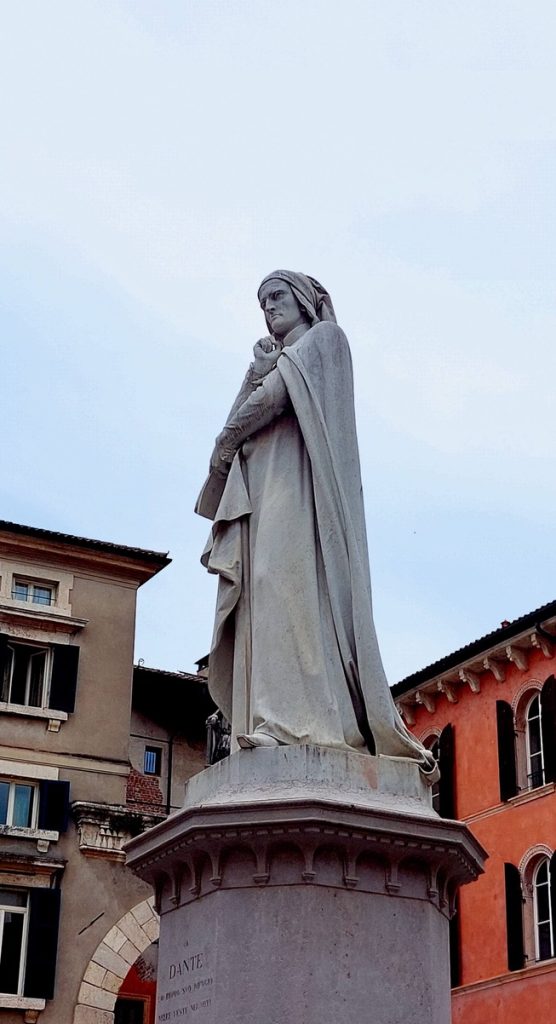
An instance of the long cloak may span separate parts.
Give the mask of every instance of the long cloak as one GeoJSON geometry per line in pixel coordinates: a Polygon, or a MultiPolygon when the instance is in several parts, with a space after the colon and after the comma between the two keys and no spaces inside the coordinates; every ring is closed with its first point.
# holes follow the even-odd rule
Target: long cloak
{"type": "Polygon", "coordinates": [[[210,572],[220,575],[213,641],[209,661],[209,688],[215,701],[232,723],[233,734],[259,729],[282,742],[311,742],[325,745],[373,749],[382,754],[411,757],[423,762],[424,748],[407,731],[393,703],[382,664],[373,622],[370,577],[354,408],[351,358],[347,339],[336,323],[319,323],[283,351],[275,368],[224,429],[241,441],[214,517],[214,526],[202,560],[210,572]]]}

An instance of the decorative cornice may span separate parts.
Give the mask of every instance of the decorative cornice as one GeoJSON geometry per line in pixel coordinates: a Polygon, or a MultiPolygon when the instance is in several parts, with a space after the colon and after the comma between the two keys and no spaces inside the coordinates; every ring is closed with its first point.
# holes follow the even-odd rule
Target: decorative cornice
{"type": "MultiPolygon", "coordinates": [[[[457,703],[461,686],[469,687],[472,693],[477,694],[481,693],[481,677],[488,673],[499,683],[504,683],[507,678],[507,665],[514,665],[519,672],[526,673],[529,668],[530,657],[540,653],[548,660],[556,655],[556,635],[553,644],[550,639],[551,634],[539,628],[531,630],[530,628],[512,638],[512,643],[504,642],[480,654],[454,665],[448,670],[422,682],[413,689],[400,692],[400,683],[392,689],[397,709],[409,726],[413,726],[416,721],[416,708],[420,705],[425,707],[430,714],[434,714],[437,709],[437,702],[439,695],[443,696],[451,703],[457,703]]],[[[525,689],[530,684],[524,683],[525,689]]]]}
{"type": "Polygon", "coordinates": [[[111,805],[80,801],[71,804],[71,811],[77,826],[80,851],[87,856],[99,857],[122,862],[126,859],[122,846],[132,838],[164,820],[167,815],[132,809],[123,805],[111,805]]]}
{"type": "Polygon", "coordinates": [[[287,845],[288,884],[323,884],[431,900],[442,913],[450,914],[451,898],[457,886],[474,880],[481,871],[484,852],[476,840],[460,823],[391,811],[362,809],[318,800],[278,801],[184,809],[150,832],[133,840],[127,847],[127,862],[134,872],[154,886],[161,914],[216,889],[284,884],[282,852],[287,845]],[[427,880],[420,897],[406,878],[405,867],[418,863],[421,876],[427,880]],[[237,851],[242,851],[241,884],[237,879],[237,851]]]}

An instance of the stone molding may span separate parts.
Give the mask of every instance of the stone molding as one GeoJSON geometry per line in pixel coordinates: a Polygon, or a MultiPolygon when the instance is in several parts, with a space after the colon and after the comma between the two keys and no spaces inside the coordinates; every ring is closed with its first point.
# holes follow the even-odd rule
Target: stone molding
{"type": "Polygon", "coordinates": [[[145,834],[136,837],[126,847],[128,865],[154,888],[157,908],[162,914],[206,894],[228,888],[284,885],[284,852],[287,848],[288,884],[324,886],[425,899],[447,916],[453,911],[453,896],[458,886],[476,879],[485,851],[462,823],[442,819],[431,809],[429,788],[415,763],[403,759],[375,757],[309,745],[239,752],[201,773],[187,783],[185,807],[145,834]]]}
{"type": "Polygon", "coordinates": [[[543,682],[536,678],[530,678],[520,686],[514,695],[511,702],[512,709],[515,715],[519,705],[524,695],[529,694],[532,696],[535,692],[540,692],[543,686],[543,682]]]}
{"type": "Polygon", "coordinates": [[[151,897],[130,910],[112,927],[98,946],[85,971],[80,988],[73,1018],[73,1024],[113,1024],[114,1018],[113,1012],[119,990],[130,968],[138,958],[159,936],[159,918],[153,907],[155,898],[151,897]]]}
{"type": "Polygon", "coordinates": [[[165,844],[163,853],[141,856],[140,876],[151,883],[155,889],[157,910],[162,914],[215,889],[283,884],[281,870],[282,852],[287,846],[287,862],[292,864],[291,848],[297,852],[297,873],[289,876],[289,884],[333,886],[367,892],[427,899],[449,917],[453,912],[453,897],[458,886],[474,880],[477,874],[473,846],[462,842],[460,824],[390,814],[335,810],[314,804],[295,808],[262,806],[256,809],[251,806],[246,815],[213,809],[208,813],[197,809],[196,820],[184,834],[165,844]],[[413,882],[417,863],[426,883],[418,892],[413,882]],[[238,856],[250,862],[250,867],[237,871],[238,856]],[[411,872],[405,872],[405,865],[411,865],[411,872]]]}
{"type": "Polygon", "coordinates": [[[545,844],[538,844],[528,849],[522,857],[518,867],[521,877],[525,885],[528,881],[527,876],[529,867],[531,863],[545,857],[550,860],[553,855],[554,850],[545,844]]]}
{"type": "Polygon", "coordinates": [[[45,1009],[46,1004],[46,1000],[15,995],[5,994],[0,994],[0,1015],[5,1010],[12,1010],[21,1012],[24,1024],[35,1024],[39,1019],[41,1011],[45,1009]]]}

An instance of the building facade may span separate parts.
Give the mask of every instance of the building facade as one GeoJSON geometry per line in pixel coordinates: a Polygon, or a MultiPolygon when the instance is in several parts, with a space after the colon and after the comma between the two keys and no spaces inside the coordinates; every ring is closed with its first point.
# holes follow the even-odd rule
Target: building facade
{"type": "Polygon", "coordinates": [[[439,756],[442,778],[434,793],[435,806],[441,815],[465,820],[489,855],[484,876],[460,892],[458,911],[452,923],[451,938],[454,1024],[522,1024],[547,1017],[547,1008],[556,1001],[556,601],[501,627],[488,635],[397,684],[393,689],[397,705],[410,729],[439,756]]]}
{"type": "Polygon", "coordinates": [[[203,679],[184,673],[158,673],[133,665],[137,589],[168,564],[167,555],[0,522],[0,1024],[113,1024],[147,1024],[155,1018],[151,989],[145,988],[159,927],[149,888],[124,868],[123,842],[155,823],[180,804],[184,780],[205,765],[204,721],[212,709],[203,679]]]}

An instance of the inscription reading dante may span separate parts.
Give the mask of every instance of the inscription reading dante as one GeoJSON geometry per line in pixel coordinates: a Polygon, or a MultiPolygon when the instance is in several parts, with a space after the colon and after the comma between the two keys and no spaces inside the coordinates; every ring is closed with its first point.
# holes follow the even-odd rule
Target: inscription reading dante
{"type": "Polygon", "coordinates": [[[203,953],[198,953],[176,963],[171,963],[169,966],[169,979],[171,980],[177,976],[175,975],[181,976],[184,974],[188,974],[197,970],[203,969],[203,953]]]}
{"type": "Polygon", "coordinates": [[[168,964],[165,983],[174,982],[171,987],[159,992],[158,1001],[158,1024],[166,1024],[192,1017],[198,1020],[205,1015],[201,1012],[208,1009],[212,1003],[211,989],[214,983],[213,977],[207,974],[201,975],[208,968],[207,957],[203,950],[168,964]]]}

